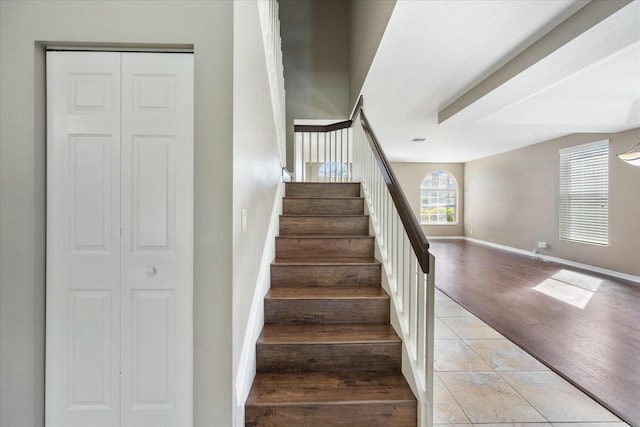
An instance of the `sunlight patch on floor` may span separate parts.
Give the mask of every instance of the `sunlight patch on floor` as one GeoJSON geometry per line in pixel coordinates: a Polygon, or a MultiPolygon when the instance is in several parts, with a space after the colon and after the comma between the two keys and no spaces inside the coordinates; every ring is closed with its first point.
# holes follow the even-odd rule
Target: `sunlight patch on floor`
{"type": "Polygon", "coordinates": [[[546,279],[532,289],[536,291],[573,306],[581,309],[585,308],[602,283],[603,279],[588,275],[563,269],[559,271],[551,277],[546,279]]]}

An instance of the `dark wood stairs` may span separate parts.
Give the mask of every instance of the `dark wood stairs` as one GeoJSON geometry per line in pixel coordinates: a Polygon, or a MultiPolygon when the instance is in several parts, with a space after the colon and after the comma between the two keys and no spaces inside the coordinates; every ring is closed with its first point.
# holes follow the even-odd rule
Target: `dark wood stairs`
{"type": "Polygon", "coordinates": [[[309,427],[314,426],[417,426],[417,401],[401,372],[402,342],[390,324],[390,299],[381,286],[381,266],[374,256],[374,238],[369,236],[369,221],[364,212],[364,200],[360,196],[360,185],[356,183],[287,183],[280,224],[280,234],[276,239],[276,258],[271,267],[271,287],[264,301],[265,325],[257,343],[257,373],[245,406],[245,426],[309,427]]]}

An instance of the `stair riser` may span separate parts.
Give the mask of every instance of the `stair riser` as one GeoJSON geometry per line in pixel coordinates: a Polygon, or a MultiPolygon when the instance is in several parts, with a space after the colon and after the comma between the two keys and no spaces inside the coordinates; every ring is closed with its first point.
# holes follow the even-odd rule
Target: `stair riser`
{"type": "Polygon", "coordinates": [[[352,266],[336,266],[332,265],[324,266],[313,266],[301,265],[297,266],[271,265],[271,287],[290,286],[372,286],[379,287],[381,282],[381,265],[352,266]]]}
{"type": "Polygon", "coordinates": [[[265,313],[265,323],[270,324],[335,324],[354,323],[377,324],[389,323],[390,301],[386,298],[364,299],[308,300],[286,299],[273,299],[267,298],[264,303],[265,313]]]}
{"type": "Polygon", "coordinates": [[[354,235],[369,235],[369,225],[367,216],[351,217],[290,217],[282,216],[280,219],[280,236],[293,235],[354,235]]]}
{"type": "Polygon", "coordinates": [[[245,427],[318,426],[382,427],[416,427],[417,407],[416,403],[392,402],[386,403],[372,402],[368,403],[333,405],[315,405],[311,404],[297,405],[247,406],[245,414],[245,427]]]}
{"type": "Polygon", "coordinates": [[[276,258],[335,258],[339,257],[350,258],[373,258],[374,254],[374,237],[348,238],[308,238],[282,237],[276,237],[276,258]]]}
{"type": "Polygon", "coordinates": [[[360,183],[331,184],[317,183],[312,184],[298,183],[285,183],[286,197],[360,197],[360,183]]]}
{"type": "Polygon", "coordinates": [[[360,215],[364,214],[364,199],[360,198],[348,199],[299,199],[283,198],[283,215],[360,215]]]}
{"type": "Polygon", "coordinates": [[[346,372],[363,371],[381,373],[388,373],[399,372],[401,368],[401,343],[354,344],[257,344],[257,372],[261,373],[306,372],[346,372]]]}

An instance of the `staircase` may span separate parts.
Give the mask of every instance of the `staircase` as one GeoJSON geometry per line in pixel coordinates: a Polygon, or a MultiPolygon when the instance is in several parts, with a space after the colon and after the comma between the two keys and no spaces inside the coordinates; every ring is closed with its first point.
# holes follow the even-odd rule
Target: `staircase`
{"type": "Polygon", "coordinates": [[[389,322],[390,299],[381,286],[381,264],[374,259],[374,238],[369,236],[369,223],[364,211],[364,199],[360,197],[360,185],[356,183],[287,183],[280,225],[280,236],[276,237],[276,257],[271,270],[271,288],[265,299],[265,325],[257,343],[257,373],[246,403],[245,426],[368,426],[417,426],[417,401],[401,372],[402,343],[389,322]]]}

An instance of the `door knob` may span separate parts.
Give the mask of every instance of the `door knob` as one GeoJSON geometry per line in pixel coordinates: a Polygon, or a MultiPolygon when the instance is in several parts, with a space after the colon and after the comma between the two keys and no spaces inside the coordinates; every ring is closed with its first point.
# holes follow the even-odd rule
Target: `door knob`
{"type": "Polygon", "coordinates": [[[157,272],[157,268],[155,267],[151,267],[147,269],[147,274],[151,276],[156,274],[157,272]]]}

